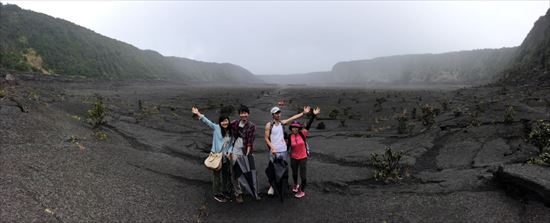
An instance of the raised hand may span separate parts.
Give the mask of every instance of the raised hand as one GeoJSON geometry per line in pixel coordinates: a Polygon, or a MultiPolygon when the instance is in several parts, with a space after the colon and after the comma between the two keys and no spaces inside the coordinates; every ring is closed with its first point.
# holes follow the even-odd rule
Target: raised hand
{"type": "Polygon", "coordinates": [[[303,111],[304,115],[305,114],[309,113],[311,109],[310,106],[304,106],[303,111]]]}
{"type": "Polygon", "coordinates": [[[313,114],[316,115],[318,115],[320,113],[321,109],[318,107],[317,107],[313,110],[313,114]]]}
{"type": "Polygon", "coordinates": [[[192,113],[198,116],[202,115],[201,114],[196,106],[193,106],[192,109],[192,113]]]}

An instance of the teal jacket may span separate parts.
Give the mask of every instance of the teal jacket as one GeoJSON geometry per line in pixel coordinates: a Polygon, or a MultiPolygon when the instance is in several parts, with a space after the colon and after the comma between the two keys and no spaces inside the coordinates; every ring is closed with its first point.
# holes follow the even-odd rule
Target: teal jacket
{"type": "Polygon", "coordinates": [[[201,115],[200,120],[212,129],[213,129],[213,136],[212,143],[211,152],[217,153],[222,152],[232,153],[233,147],[233,140],[231,139],[226,146],[226,148],[222,148],[223,144],[223,138],[221,130],[221,127],[217,124],[215,124],[208,119],[203,115],[201,115]]]}

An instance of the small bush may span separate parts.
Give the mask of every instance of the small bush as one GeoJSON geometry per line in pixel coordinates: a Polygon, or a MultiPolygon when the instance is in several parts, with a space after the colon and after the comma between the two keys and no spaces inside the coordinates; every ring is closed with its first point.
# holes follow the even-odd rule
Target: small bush
{"type": "Polygon", "coordinates": [[[504,85],[499,91],[500,94],[503,95],[507,95],[508,90],[504,85]]]}
{"type": "Polygon", "coordinates": [[[223,106],[220,110],[220,114],[224,114],[228,116],[234,115],[232,114],[236,111],[235,110],[234,106],[230,105],[226,105],[228,106],[223,106]]]}
{"type": "Polygon", "coordinates": [[[149,116],[160,113],[160,105],[158,106],[152,106],[152,107],[145,104],[140,100],[138,100],[138,110],[135,114],[136,120],[140,120],[144,119],[149,116]]]}
{"type": "Polygon", "coordinates": [[[1,98],[5,97],[6,93],[4,89],[0,89],[0,98],[1,98]]]}
{"type": "Polygon", "coordinates": [[[78,137],[77,137],[73,135],[71,135],[67,141],[70,143],[75,144],[79,142],[79,141],[78,137]]]}
{"type": "Polygon", "coordinates": [[[343,110],[344,117],[345,116],[349,116],[350,113],[352,108],[348,106],[349,107],[345,107],[343,110]]]}
{"type": "Polygon", "coordinates": [[[180,115],[176,115],[178,114],[174,112],[171,112],[171,114],[174,120],[177,120],[179,116],[180,115]]]}
{"type": "Polygon", "coordinates": [[[107,135],[105,132],[101,131],[97,130],[99,131],[95,131],[94,136],[97,138],[95,139],[101,140],[103,141],[107,139],[108,136],[107,135]]]}
{"type": "Polygon", "coordinates": [[[536,157],[532,158],[527,161],[528,164],[537,165],[546,166],[550,166],[550,153],[546,152],[545,152],[536,157]]]}
{"type": "Polygon", "coordinates": [[[476,108],[475,109],[480,112],[482,113],[486,111],[485,110],[483,106],[483,102],[481,101],[477,101],[476,105],[475,106],[476,108]]]}
{"type": "Polygon", "coordinates": [[[98,96],[97,97],[96,101],[93,105],[92,108],[87,111],[88,113],[88,117],[87,121],[92,125],[93,129],[97,129],[102,125],[106,123],[105,119],[106,115],[106,108],[103,102],[103,98],[98,96]]]}
{"type": "Polygon", "coordinates": [[[29,100],[33,100],[38,101],[40,97],[39,96],[35,91],[28,91],[27,93],[27,97],[29,100]]]}
{"type": "Polygon", "coordinates": [[[67,141],[68,142],[74,145],[75,145],[82,150],[86,148],[84,146],[81,142],[80,144],[80,140],[77,136],[71,135],[67,141]]]}
{"type": "Polygon", "coordinates": [[[528,136],[528,141],[539,149],[539,154],[542,154],[547,147],[550,146],[550,123],[546,122],[543,120],[538,120],[535,126],[531,131],[528,136]]]}
{"type": "Polygon", "coordinates": [[[447,98],[446,98],[441,102],[441,106],[443,110],[444,111],[448,111],[448,108],[449,102],[447,98]]]}
{"type": "Polygon", "coordinates": [[[376,169],[374,175],[375,180],[388,182],[395,181],[401,179],[401,164],[399,163],[402,157],[403,153],[402,151],[395,152],[388,146],[386,146],[384,155],[380,155],[375,153],[371,154],[371,161],[376,169]]]}
{"type": "Polygon", "coordinates": [[[378,107],[382,108],[383,103],[387,101],[386,98],[382,97],[380,98],[376,98],[376,102],[374,106],[375,108],[378,107]]]}
{"type": "Polygon", "coordinates": [[[435,116],[439,116],[441,112],[442,111],[438,108],[435,108],[433,109],[435,116]]]}
{"type": "Polygon", "coordinates": [[[320,122],[320,124],[319,122],[316,128],[316,129],[323,130],[327,127],[325,126],[324,122],[320,122]]]}
{"type": "Polygon", "coordinates": [[[335,109],[333,110],[329,113],[329,117],[332,119],[336,119],[340,112],[339,110],[335,109]]]}
{"type": "Polygon", "coordinates": [[[453,113],[455,117],[460,117],[463,113],[462,109],[459,107],[457,107],[453,109],[453,113]]]}
{"type": "Polygon", "coordinates": [[[470,112],[469,121],[469,123],[468,123],[470,127],[477,127],[481,125],[481,121],[478,119],[479,113],[476,111],[472,112],[470,112]]]}
{"type": "Polygon", "coordinates": [[[513,106],[508,106],[506,110],[505,111],[504,118],[504,122],[507,124],[513,123],[514,121],[515,111],[513,106]]]}
{"type": "Polygon", "coordinates": [[[347,126],[345,122],[347,121],[345,119],[341,119],[343,120],[340,120],[340,126],[342,127],[346,127],[347,126]]]}
{"type": "Polygon", "coordinates": [[[77,115],[73,115],[70,117],[76,121],[81,121],[81,117],[77,115]]]}
{"type": "Polygon", "coordinates": [[[435,122],[435,113],[433,107],[430,105],[426,104],[422,109],[422,122],[424,126],[431,127],[435,122]]]}

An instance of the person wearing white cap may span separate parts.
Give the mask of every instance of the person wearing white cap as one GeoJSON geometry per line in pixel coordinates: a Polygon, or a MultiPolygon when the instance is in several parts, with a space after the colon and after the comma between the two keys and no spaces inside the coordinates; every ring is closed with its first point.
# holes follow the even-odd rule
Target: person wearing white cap
{"type": "MultiPolygon", "coordinates": [[[[285,138],[283,126],[303,116],[304,114],[309,113],[311,108],[308,106],[304,106],[303,111],[285,120],[281,120],[281,109],[278,107],[274,107],[270,110],[272,117],[272,121],[266,123],[265,128],[265,133],[264,138],[266,142],[267,146],[271,153],[270,156],[270,160],[272,163],[275,158],[282,158],[288,162],[287,144],[285,138]]],[[[270,187],[268,194],[273,196],[274,192],[273,187],[270,187]]]]}

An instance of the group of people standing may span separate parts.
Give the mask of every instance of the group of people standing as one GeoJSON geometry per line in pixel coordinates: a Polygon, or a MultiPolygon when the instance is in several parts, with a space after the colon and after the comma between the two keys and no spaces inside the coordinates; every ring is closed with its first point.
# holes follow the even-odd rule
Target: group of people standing
{"type": "MultiPolygon", "coordinates": [[[[243,186],[255,199],[259,200],[257,179],[254,162],[253,148],[256,126],[249,119],[250,109],[243,105],[238,109],[239,120],[231,121],[227,115],[220,115],[217,125],[201,114],[197,107],[192,107],[192,113],[200,120],[213,130],[211,153],[223,153],[221,170],[212,170],[212,176],[214,199],[220,202],[227,202],[234,198],[237,203],[243,203],[243,186]]],[[[271,109],[272,120],[265,125],[265,142],[270,151],[269,155],[270,165],[274,163],[290,163],[293,181],[292,191],[297,199],[305,196],[307,170],[306,166],[309,149],[307,142],[308,132],[314,119],[320,112],[319,108],[312,109],[306,105],[301,112],[287,119],[281,120],[281,110],[278,106],[271,109]],[[296,120],[309,113],[309,118],[305,126],[296,120]],[[284,126],[288,126],[290,134],[285,133],[284,126]],[[301,181],[297,182],[299,174],[301,181]]],[[[270,187],[267,194],[272,196],[275,192],[282,193],[274,186],[274,181],[270,181],[270,187]]],[[[285,164],[283,170],[289,171],[285,164]]]]}

